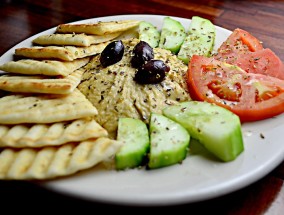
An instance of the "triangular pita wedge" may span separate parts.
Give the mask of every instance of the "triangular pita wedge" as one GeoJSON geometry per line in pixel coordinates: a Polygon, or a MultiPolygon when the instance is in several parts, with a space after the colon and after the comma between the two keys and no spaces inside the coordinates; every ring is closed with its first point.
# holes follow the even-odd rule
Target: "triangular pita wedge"
{"type": "Polygon", "coordinates": [[[90,59],[90,57],[86,57],[86,58],[77,59],[71,62],[66,61],[50,60],[44,60],[24,59],[16,61],[10,61],[0,65],[0,70],[11,73],[23,74],[32,75],[39,75],[56,76],[60,75],[61,76],[67,76],[73,72],[74,71],[82,67],[88,63],[90,59]]]}
{"type": "Polygon", "coordinates": [[[119,21],[99,22],[95,23],[77,24],[61,24],[57,26],[56,32],[59,33],[81,33],[99,35],[103,35],[118,32],[122,32],[138,26],[140,22],[139,20],[119,20],[119,21]]]}
{"type": "Polygon", "coordinates": [[[58,147],[46,147],[38,149],[32,148],[25,148],[20,150],[9,148],[4,149],[0,154],[0,179],[27,180],[31,180],[38,179],[42,180],[47,179],[52,179],[57,177],[70,175],[78,172],[82,170],[88,169],[102,162],[112,159],[122,145],[122,142],[103,137],[93,140],[89,140],[78,143],[68,143],[58,147]]]}
{"type": "Polygon", "coordinates": [[[54,59],[66,61],[72,61],[76,59],[82,58],[94,55],[101,53],[106,46],[109,42],[105,42],[103,43],[95,44],[87,47],[65,46],[48,46],[42,47],[37,46],[31,47],[17,48],[15,51],[15,55],[27,58],[36,59],[54,59]]]}
{"type": "Polygon", "coordinates": [[[73,92],[66,95],[44,94],[27,95],[25,94],[14,94],[6,96],[0,98],[0,124],[7,124],[30,123],[50,123],[59,122],[77,119],[81,118],[92,117],[98,113],[96,107],[93,106],[80,91],[76,88],[73,92]]]}
{"type": "Polygon", "coordinates": [[[84,70],[80,69],[75,71],[66,77],[54,77],[38,75],[39,76],[27,75],[4,75],[0,76],[0,89],[12,92],[33,93],[39,93],[62,94],[67,94],[72,92],[77,87],[81,80],[84,70]]]}
{"type": "Polygon", "coordinates": [[[82,33],[78,34],[56,34],[58,33],[47,35],[42,35],[33,40],[33,43],[46,46],[47,45],[52,46],[50,45],[69,46],[82,46],[86,47],[91,45],[109,41],[114,39],[119,36],[122,32],[117,32],[113,33],[104,35],[87,35],[82,33]]]}
{"type": "Polygon", "coordinates": [[[106,137],[108,134],[106,130],[93,119],[91,118],[89,119],[80,119],[71,121],[54,123],[50,124],[28,124],[6,125],[0,125],[0,147],[11,147],[15,148],[32,147],[54,146],[59,145],[70,142],[77,142],[89,139],[102,137],[106,137]]]}

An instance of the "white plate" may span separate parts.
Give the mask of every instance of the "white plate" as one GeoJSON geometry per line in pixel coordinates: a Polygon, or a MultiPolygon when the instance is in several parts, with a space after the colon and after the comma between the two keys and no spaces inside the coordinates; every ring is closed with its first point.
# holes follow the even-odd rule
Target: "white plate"
{"type": "MultiPolygon", "coordinates": [[[[245,150],[236,160],[226,163],[222,163],[203,155],[198,155],[188,156],[181,165],[175,165],[151,171],[142,169],[138,169],[123,171],[105,170],[99,167],[99,166],[72,176],[41,183],[44,187],[52,189],[54,191],[89,200],[126,205],[149,205],[154,206],[171,205],[183,203],[190,203],[220,196],[235,191],[252,183],[266,175],[284,160],[284,147],[282,135],[284,128],[284,114],[277,117],[266,120],[250,123],[245,123],[242,127],[244,138],[245,150]]],[[[81,23],[129,19],[147,20],[159,27],[161,27],[164,16],[154,15],[122,15],[120,16],[113,16],[91,19],[80,21],[81,23]]],[[[12,59],[15,48],[32,46],[31,41],[39,35],[53,33],[56,28],[53,28],[36,35],[25,40],[14,47],[4,54],[0,59],[1,64],[12,59]]],[[[216,48],[228,37],[231,31],[216,26],[217,33],[216,48]]],[[[177,17],[173,17],[182,23],[185,27],[189,26],[190,20],[177,17]]]]}

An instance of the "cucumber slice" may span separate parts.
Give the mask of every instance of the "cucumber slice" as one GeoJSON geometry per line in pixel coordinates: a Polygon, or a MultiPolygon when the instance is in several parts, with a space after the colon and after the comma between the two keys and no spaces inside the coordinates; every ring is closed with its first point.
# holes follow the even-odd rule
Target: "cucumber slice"
{"type": "Polygon", "coordinates": [[[190,137],[188,133],[185,128],[184,128],[179,124],[172,120],[160,114],[152,113],[150,120],[150,149],[148,165],[149,169],[158,168],[171,165],[182,162],[186,158],[188,150],[189,145],[190,137]]]}
{"type": "Polygon", "coordinates": [[[244,149],[242,133],[241,128],[241,124],[238,116],[234,114],[230,111],[226,109],[216,105],[206,102],[191,101],[187,102],[184,102],[177,105],[167,107],[163,110],[163,114],[167,117],[179,123],[187,129],[192,138],[197,139],[205,148],[216,156],[223,161],[227,162],[235,159],[244,149]]]}
{"type": "Polygon", "coordinates": [[[138,31],[139,35],[139,39],[146,42],[153,48],[159,47],[158,46],[160,38],[160,33],[156,26],[155,27],[152,23],[145,21],[141,21],[139,24],[139,29],[138,31]]]}
{"type": "Polygon", "coordinates": [[[216,32],[215,27],[211,22],[210,20],[196,16],[193,16],[191,21],[187,35],[178,53],[178,58],[182,60],[183,62],[187,64],[190,60],[192,55],[197,54],[195,55],[210,56],[212,53],[213,47],[214,47],[216,32]]]}
{"type": "Polygon", "coordinates": [[[183,42],[186,36],[185,28],[184,27],[180,22],[170,17],[165,17],[163,21],[163,25],[162,27],[160,39],[159,43],[159,47],[162,48],[169,50],[173,53],[176,54],[178,53],[183,42]]]}
{"type": "Polygon", "coordinates": [[[149,142],[149,134],[147,126],[144,122],[138,119],[128,118],[120,118],[118,122],[117,140],[123,141],[124,143],[120,150],[116,153],[115,160],[116,169],[121,170],[129,168],[134,168],[143,165],[143,161],[147,158],[147,154],[149,150],[150,143],[149,142]]]}

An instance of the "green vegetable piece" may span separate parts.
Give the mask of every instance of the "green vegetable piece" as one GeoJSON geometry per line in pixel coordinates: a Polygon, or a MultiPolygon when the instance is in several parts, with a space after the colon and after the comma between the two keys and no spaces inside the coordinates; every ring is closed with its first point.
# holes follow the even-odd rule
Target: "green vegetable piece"
{"type": "Polygon", "coordinates": [[[117,153],[115,157],[115,161],[116,169],[121,170],[129,168],[134,168],[143,165],[143,161],[147,158],[147,154],[149,150],[149,134],[147,126],[144,122],[138,119],[128,118],[120,118],[118,122],[117,140],[124,141],[124,144],[117,153]]]}
{"type": "Polygon", "coordinates": [[[243,140],[241,128],[241,124],[238,116],[228,110],[224,108],[207,102],[189,101],[190,102],[184,102],[177,105],[167,107],[163,110],[163,114],[173,120],[179,123],[186,128],[189,133],[191,137],[199,141],[206,149],[212,153],[218,158],[225,162],[233,160],[244,150],[243,140]]]}
{"type": "Polygon", "coordinates": [[[190,60],[192,55],[196,54],[197,55],[207,56],[207,57],[211,55],[214,46],[216,34],[215,26],[212,24],[210,20],[196,16],[193,16],[188,30],[187,35],[178,53],[178,58],[181,59],[187,65],[190,60]]]}
{"type": "Polygon", "coordinates": [[[171,165],[182,162],[186,158],[190,141],[190,137],[188,133],[185,128],[184,128],[179,124],[172,120],[160,114],[152,113],[150,120],[150,149],[148,165],[149,169],[159,168],[171,165]]]}
{"type": "Polygon", "coordinates": [[[155,27],[152,23],[145,21],[141,21],[139,24],[139,39],[146,42],[153,48],[159,47],[158,46],[160,39],[160,33],[156,26],[155,27]]]}
{"type": "Polygon", "coordinates": [[[159,45],[160,48],[163,48],[169,50],[173,53],[176,54],[178,53],[183,42],[186,36],[186,34],[184,26],[178,21],[170,17],[165,17],[163,21],[163,25],[162,27],[159,45]]]}

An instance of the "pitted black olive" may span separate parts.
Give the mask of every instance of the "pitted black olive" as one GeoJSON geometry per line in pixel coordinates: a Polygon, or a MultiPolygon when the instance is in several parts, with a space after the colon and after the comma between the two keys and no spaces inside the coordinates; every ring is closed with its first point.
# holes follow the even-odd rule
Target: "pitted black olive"
{"type": "Polygon", "coordinates": [[[118,62],[122,59],[124,52],[124,46],[121,40],[117,40],[117,41],[110,42],[101,53],[100,59],[100,63],[101,63],[103,67],[108,67],[106,66],[112,65],[118,62]]]}
{"type": "Polygon", "coordinates": [[[151,60],[149,61],[138,68],[136,73],[134,79],[137,83],[144,84],[155,84],[161,82],[165,78],[166,72],[168,72],[170,69],[171,68],[167,65],[161,60],[151,60]]]}
{"type": "Polygon", "coordinates": [[[133,55],[131,59],[131,63],[132,67],[137,68],[141,66],[148,61],[154,58],[154,54],[153,49],[148,43],[144,41],[139,41],[141,42],[137,43],[133,50],[133,55]]]}

